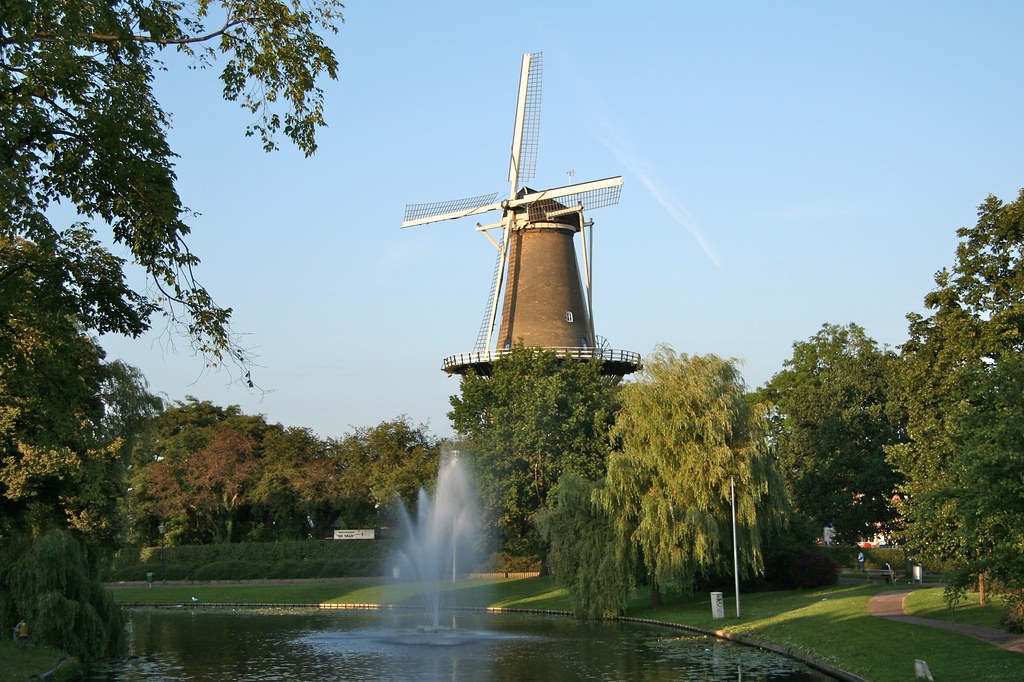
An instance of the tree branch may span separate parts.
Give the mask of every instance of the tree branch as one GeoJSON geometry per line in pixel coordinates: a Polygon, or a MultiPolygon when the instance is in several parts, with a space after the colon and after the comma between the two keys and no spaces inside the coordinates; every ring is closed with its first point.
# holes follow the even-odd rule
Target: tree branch
{"type": "MultiPolygon", "coordinates": [[[[154,44],[163,46],[184,45],[206,42],[229,32],[232,28],[252,22],[252,18],[244,17],[233,20],[228,19],[221,28],[204,35],[178,38],[156,38],[144,35],[133,35],[127,36],[114,34],[96,33],[87,33],[82,36],[90,41],[100,43],[107,43],[120,42],[127,39],[137,42],[154,44]]],[[[59,40],[62,36],[55,31],[40,31],[20,36],[14,36],[3,39],[0,44],[4,46],[16,44],[46,42],[59,40]]]]}

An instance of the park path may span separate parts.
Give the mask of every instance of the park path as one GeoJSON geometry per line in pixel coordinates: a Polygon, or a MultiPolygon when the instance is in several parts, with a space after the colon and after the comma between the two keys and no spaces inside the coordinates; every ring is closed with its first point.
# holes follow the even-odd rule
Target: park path
{"type": "Polygon", "coordinates": [[[1024,636],[1016,635],[1002,630],[917,617],[905,615],[904,598],[913,591],[904,590],[880,593],[869,600],[868,607],[870,615],[897,621],[954,632],[975,638],[1017,653],[1024,653],[1024,636]]]}

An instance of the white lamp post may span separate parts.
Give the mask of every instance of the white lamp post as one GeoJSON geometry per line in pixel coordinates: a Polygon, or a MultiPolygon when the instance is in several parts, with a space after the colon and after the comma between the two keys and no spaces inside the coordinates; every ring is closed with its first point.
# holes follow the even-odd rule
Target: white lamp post
{"type": "Polygon", "coordinates": [[[732,518],[733,549],[734,567],[735,592],[736,614],[738,620],[740,617],[740,605],[739,582],[738,559],[736,515],[735,480],[731,476],[731,496],[732,518]]]}

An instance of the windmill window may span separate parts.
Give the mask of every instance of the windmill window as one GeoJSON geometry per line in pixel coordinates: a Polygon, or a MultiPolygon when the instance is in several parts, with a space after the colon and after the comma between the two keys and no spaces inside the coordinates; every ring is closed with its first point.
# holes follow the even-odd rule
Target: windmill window
{"type": "Polygon", "coordinates": [[[572,323],[573,321],[573,315],[572,311],[566,311],[565,314],[565,319],[567,323],[572,323]]]}

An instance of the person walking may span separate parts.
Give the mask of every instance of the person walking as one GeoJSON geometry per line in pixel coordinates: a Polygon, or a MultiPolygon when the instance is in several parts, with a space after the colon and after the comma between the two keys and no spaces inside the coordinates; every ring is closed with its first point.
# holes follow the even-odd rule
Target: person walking
{"type": "Polygon", "coordinates": [[[19,648],[26,648],[28,641],[28,628],[27,623],[23,620],[21,620],[14,629],[17,642],[19,648]]]}

